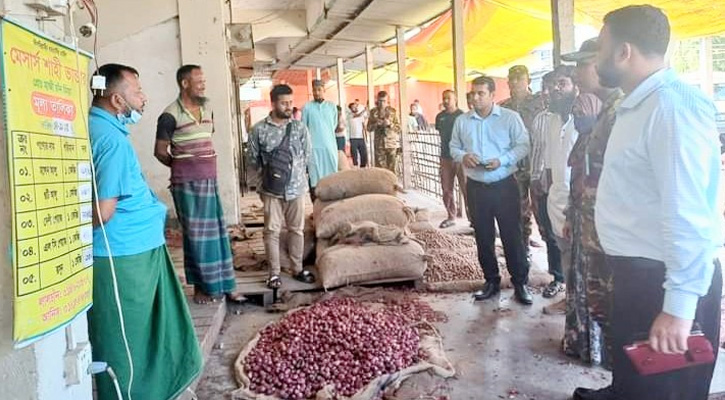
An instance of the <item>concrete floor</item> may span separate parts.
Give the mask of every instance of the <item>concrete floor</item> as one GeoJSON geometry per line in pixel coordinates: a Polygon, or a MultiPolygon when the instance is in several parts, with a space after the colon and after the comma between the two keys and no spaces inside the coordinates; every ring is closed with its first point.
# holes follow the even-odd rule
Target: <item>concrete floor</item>
{"type": "MultiPolygon", "coordinates": [[[[543,315],[542,310],[544,306],[560,299],[546,300],[536,294],[534,306],[524,307],[513,301],[511,290],[505,290],[498,299],[482,302],[473,302],[469,293],[453,294],[421,294],[422,298],[434,308],[447,313],[449,321],[438,325],[447,354],[457,370],[457,377],[448,382],[448,397],[453,400],[486,400],[509,399],[542,400],[566,400],[576,386],[599,387],[608,384],[610,373],[600,368],[590,368],[561,354],[559,343],[563,334],[564,317],[543,315]]],[[[245,305],[230,309],[196,392],[200,400],[230,399],[229,393],[237,388],[232,366],[243,346],[265,325],[280,318],[280,314],[271,314],[254,305],[245,305]]],[[[404,196],[413,204],[430,208],[434,211],[433,223],[437,226],[443,216],[437,203],[415,193],[404,196]]],[[[722,350],[712,387],[712,393],[725,392],[725,355],[722,350]]],[[[545,249],[534,249],[532,268],[545,268],[545,249]]],[[[468,224],[461,221],[455,229],[465,231],[468,224]]]]}

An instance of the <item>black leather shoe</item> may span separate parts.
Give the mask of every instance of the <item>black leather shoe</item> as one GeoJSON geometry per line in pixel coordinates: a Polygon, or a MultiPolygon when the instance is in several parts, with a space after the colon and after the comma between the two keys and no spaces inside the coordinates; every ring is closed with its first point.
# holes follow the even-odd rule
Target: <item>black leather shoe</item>
{"type": "Polygon", "coordinates": [[[490,282],[485,282],[483,289],[478,291],[473,294],[475,301],[481,301],[489,299],[496,295],[500,292],[500,285],[496,283],[490,282]]]}
{"type": "Polygon", "coordinates": [[[522,304],[529,305],[533,304],[533,297],[526,285],[514,284],[514,291],[515,299],[522,304]]]}
{"type": "Polygon", "coordinates": [[[611,385],[600,389],[576,388],[573,395],[573,400],[616,400],[616,397],[614,393],[613,387],[611,385]]]}

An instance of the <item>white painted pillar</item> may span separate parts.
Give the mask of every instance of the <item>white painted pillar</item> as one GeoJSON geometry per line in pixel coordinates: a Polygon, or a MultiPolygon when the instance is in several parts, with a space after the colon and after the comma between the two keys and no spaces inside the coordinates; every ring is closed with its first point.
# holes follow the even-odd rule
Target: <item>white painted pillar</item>
{"type": "Polygon", "coordinates": [[[337,58],[337,79],[338,99],[338,103],[345,113],[346,107],[346,98],[344,78],[344,63],[342,58],[337,58]]]}
{"type": "Polygon", "coordinates": [[[574,0],[551,0],[553,38],[553,50],[554,66],[558,66],[561,62],[561,54],[565,54],[571,52],[576,51],[575,38],[574,11],[574,0]]]}
{"type": "Polygon", "coordinates": [[[466,76],[465,59],[464,26],[464,0],[451,0],[452,6],[452,20],[453,28],[452,32],[453,50],[454,82],[454,89],[456,93],[459,108],[466,109],[466,76]]]}
{"type": "Polygon", "coordinates": [[[409,143],[408,139],[407,112],[408,107],[407,92],[407,71],[405,49],[405,39],[404,37],[405,31],[403,27],[397,26],[396,31],[397,45],[398,80],[399,116],[401,131],[402,169],[403,181],[403,185],[406,189],[412,186],[412,163],[409,143]]]}
{"type": "Polygon", "coordinates": [[[701,85],[701,90],[707,95],[712,98],[714,94],[713,50],[712,43],[712,37],[706,37],[701,39],[700,50],[700,68],[702,80],[701,85]]]}
{"type": "Polygon", "coordinates": [[[365,52],[366,71],[367,77],[367,92],[368,96],[367,103],[368,110],[371,110],[375,105],[374,77],[374,63],[371,45],[366,45],[365,52]]]}
{"type": "Polygon", "coordinates": [[[315,71],[315,75],[317,80],[320,80],[321,78],[321,70],[320,68],[316,68],[315,71]]]}
{"type": "MultiPolygon", "coordinates": [[[[233,120],[233,106],[231,100],[236,93],[236,88],[231,73],[224,25],[225,5],[223,0],[178,0],[178,5],[182,64],[199,64],[205,72],[207,95],[210,99],[211,108],[214,112],[216,133],[213,138],[216,153],[219,191],[226,221],[229,225],[240,222],[239,198],[240,194],[239,173],[235,165],[235,150],[239,142],[237,125],[233,120]]],[[[169,85],[176,85],[175,81],[170,81],[169,85]]]]}

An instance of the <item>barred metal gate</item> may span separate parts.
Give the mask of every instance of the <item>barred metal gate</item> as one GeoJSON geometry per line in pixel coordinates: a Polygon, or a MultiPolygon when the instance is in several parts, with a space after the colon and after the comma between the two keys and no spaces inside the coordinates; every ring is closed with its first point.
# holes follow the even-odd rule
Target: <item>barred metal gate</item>
{"type": "MultiPolygon", "coordinates": [[[[419,130],[409,132],[409,141],[411,149],[412,169],[413,174],[412,178],[413,186],[416,190],[442,201],[442,190],[440,176],[440,155],[441,149],[439,132],[432,128],[428,130],[419,130]]],[[[459,209],[465,209],[462,207],[462,197],[457,182],[454,188],[454,195],[457,200],[459,209]]]]}

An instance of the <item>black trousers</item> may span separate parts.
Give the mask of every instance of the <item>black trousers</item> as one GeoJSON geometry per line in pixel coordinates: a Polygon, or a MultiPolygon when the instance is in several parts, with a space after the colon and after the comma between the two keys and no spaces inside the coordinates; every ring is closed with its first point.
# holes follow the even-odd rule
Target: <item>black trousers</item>
{"type": "Polygon", "coordinates": [[[364,139],[350,139],[351,152],[353,163],[353,165],[363,168],[367,167],[368,163],[368,156],[366,144],[364,139]]]}
{"type": "Polygon", "coordinates": [[[501,279],[495,252],[495,241],[496,235],[495,222],[497,222],[504,250],[507,267],[514,284],[526,284],[528,280],[529,265],[523,240],[520,221],[520,213],[519,190],[515,179],[511,176],[503,180],[491,184],[487,184],[470,179],[467,180],[468,208],[471,213],[478,253],[478,258],[483,270],[486,281],[498,284],[501,279]]]}
{"type": "MultiPolygon", "coordinates": [[[[652,324],[661,311],[664,299],[665,266],[663,262],[642,258],[607,256],[607,262],[613,270],[614,282],[614,292],[613,309],[611,315],[611,327],[613,350],[613,385],[619,400],[706,400],[715,365],[700,366],[667,373],[649,376],[639,376],[624,352],[623,347],[630,344],[634,341],[646,339],[652,324]]],[[[695,320],[704,334],[712,343],[714,350],[719,348],[720,314],[720,304],[722,288],[722,272],[719,262],[715,260],[715,270],[709,292],[699,300],[695,320]]]]}

